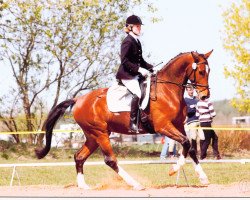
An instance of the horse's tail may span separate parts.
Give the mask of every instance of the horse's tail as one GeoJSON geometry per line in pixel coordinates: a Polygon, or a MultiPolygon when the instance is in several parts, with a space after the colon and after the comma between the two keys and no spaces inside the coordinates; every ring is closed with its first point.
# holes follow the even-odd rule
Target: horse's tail
{"type": "Polygon", "coordinates": [[[44,148],[40,149],[36,149],[35,152],[38,159],[44,158],[48,153],[50,151],[51,145],[52,131],[58,120],[65,112],[68,107],[74,105],[76,101],[74,99],[70,99],[62,102],[53,108],[52,109],[49,114],[45,122],[44,122],[42,130],[46,132],[46,144],[44,148]]]}

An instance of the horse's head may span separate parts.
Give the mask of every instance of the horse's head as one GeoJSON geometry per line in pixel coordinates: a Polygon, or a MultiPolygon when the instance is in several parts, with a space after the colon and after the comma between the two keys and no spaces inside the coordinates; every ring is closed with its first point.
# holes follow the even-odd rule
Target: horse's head
{"type": "Polygon", "coordinates": [[[210,96],[210,94],[208,80],[210,69],[207,60],[213,50],[211,50],[211,51],[205,54],[200,54],[196,52],[191,52],[191,53],[193,60],[188,66],[187,71],[187,77],[191,82],[194,87],[195,88],[199,98],[202,99],[211,97],[210,96]]]}

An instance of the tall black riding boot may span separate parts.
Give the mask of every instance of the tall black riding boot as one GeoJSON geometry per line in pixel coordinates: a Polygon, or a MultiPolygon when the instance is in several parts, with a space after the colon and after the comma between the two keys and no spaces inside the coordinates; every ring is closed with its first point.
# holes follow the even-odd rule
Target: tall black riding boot
{"type": "Polygon", "coordinates": [[[129,132],[137,132],[138,130],[137,118],[139,107],[139,100],[140,100],[138,96],[134,94],[132,98],[131,105],[130,120],[130,127],[129,132]]]}

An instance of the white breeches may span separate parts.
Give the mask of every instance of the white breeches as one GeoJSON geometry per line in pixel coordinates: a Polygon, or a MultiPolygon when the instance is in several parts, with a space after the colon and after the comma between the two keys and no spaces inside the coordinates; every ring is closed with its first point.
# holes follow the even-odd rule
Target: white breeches
{"type": "Polygon", "coordinates": [[[182,147],[180,143],[170,138],[169,139],[169,152],[173,152],[174,151],[174,147],[176,144],[176,152],[181,153],[182,149],[182,147]]]}
{"type": "Polygon", "coordinates": [[[124,85],[129,89],[127,90],[131,90],[129,91],[136,95],[140,98],[141,98],[141,92],[138,79],[138,77],[137,75],[134,79],[128,80],[121,79],[123,80],[121,80],[124,85]]]}
{"type": "Polygon", "coordinates": [[[205,138],[204,133],[202,129],[192,129],[192,128],[201,126],[200,125],[200,123],[195,121],[196,122],[192,122],[185,126],[185,129],[187,130],[185,130],[190,141],[191,139],[193,140],[197,140],[195,139],[201,140],[205,140],[205,138]]]}

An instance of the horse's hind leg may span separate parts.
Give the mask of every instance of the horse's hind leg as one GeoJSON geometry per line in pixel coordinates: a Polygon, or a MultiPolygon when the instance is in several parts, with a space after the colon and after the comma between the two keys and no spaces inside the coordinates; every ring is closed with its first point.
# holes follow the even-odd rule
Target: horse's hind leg
{"type": "Polygon", "coordinates": [[[85,143],[82,148],[75,153],[74,157],[76,166],[77,176],[77,184],[79,188],[87,189],[91,189],[90,188],[86,183],[84,178],[83,167],[84,163],[87,159],[98,147],[99,146],[94,138],[88,137],[85,143]]]}
{"type": "Polygon", "coordinates": [[[104,156],[104,162],[116,172],[117,172],[120,177],[129,185],[133,187],[133,189],[138,190],[143,190],[144,188],[144,187],[130,176],[122,167],[118,165],[116,157],[111,146],[108,134],[106,134],[98,137],[97,141],[99,144],[104,156]]]}

